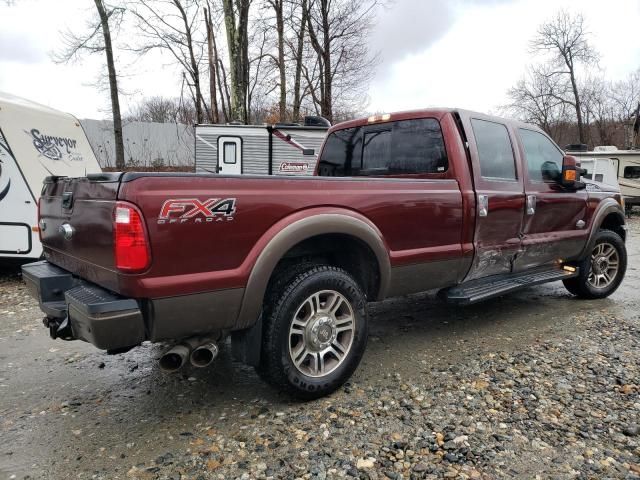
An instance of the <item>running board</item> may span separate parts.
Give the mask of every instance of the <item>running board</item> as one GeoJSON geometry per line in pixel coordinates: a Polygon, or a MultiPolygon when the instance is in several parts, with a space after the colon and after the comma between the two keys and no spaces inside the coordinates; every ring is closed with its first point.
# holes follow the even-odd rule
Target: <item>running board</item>
{"type": "Polygon", "coordinates": [[[447,302],[459,305],[468,305],[515,291],[531,286],[576,277],[579,273],[577,267],[572,271],[565,270],[560,268],[540,270],[531,272],[494,276],[471,281],[442,291],[441,294],[447,302]]]}

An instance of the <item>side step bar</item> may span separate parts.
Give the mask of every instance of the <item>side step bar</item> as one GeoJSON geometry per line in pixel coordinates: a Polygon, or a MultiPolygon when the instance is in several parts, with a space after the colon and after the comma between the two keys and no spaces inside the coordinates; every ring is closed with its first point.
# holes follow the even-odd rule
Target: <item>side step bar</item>
{"type": "Polygon", "coordinates": [[[560,268],[537,270],[539,271],[494,276],[471,281],[439,292],[448,303],[460,305],[468,305],[515,291],[528,287],[545,283],[572,278],[578,276],[579,272],[577,268],[571,271],[560,268]]]}

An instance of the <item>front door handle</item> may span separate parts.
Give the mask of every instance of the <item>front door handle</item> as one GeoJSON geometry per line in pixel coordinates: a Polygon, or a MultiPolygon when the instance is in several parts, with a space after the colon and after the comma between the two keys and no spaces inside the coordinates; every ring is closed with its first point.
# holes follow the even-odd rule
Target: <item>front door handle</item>
{"type": "Polygon", "coordinates": [[[534,215],[536,210],[536,196],[534,195],[527,195],[526,202],[526,214],[529,215],[534,215]]]}
{"type": "Polygon", "coordinates": [[[489,202],[488,195],[478,195],[478,213],[479,217],[487,217],[488,215],[489,202]]]}

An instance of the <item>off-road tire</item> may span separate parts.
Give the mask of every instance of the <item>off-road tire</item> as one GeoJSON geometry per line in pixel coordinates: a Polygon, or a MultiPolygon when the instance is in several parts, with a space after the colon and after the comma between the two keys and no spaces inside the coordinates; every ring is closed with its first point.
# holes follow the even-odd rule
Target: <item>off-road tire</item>
{"type": "Polygon", "coordinates": [[[585,258],[580,261],[577,265],[579,269],[579,276],[569,279],[563,281],[565,288],[571,293],[579,298],[586,299],[596,299],[605,298],[612,294],[619,286],[624,278],[627,265],[627,254],[624,242],[618,234],[609,230],[600,230],[596,235],[594,246],[585,258]],[[617,251],[618,259],[618,269],[614,277],[610,283],[603,288],[596,288],[589,282],[589,278],[592,268],[592,254],[599,244],[604,243],[611,245],[617,251]]]}
{"type": "Polygon", "coordinates": [[[268,299],[274,302],[273,306],[265,308],[260,366],[255,369],[263,379],[275,387],[301,399],[308,400],[324,396],[336,390],[348,380],[358,366],[366,347],[367,339],[367,320],[366,297],[359,285],[347,272],[337,267],[322,265],[306,266],[304,271],[296,273],[285,286],[275,281],[273,291],[268,295],[268,299]],[[306,300],[315,293],[329,290],[337,292],[348,302],[353,312],[355,326],[351,345],[342,362],[332,371],[323,376],[317,377],[305,375],[295,366],[290,354],[290,328],[298,311],[306,300]]]}

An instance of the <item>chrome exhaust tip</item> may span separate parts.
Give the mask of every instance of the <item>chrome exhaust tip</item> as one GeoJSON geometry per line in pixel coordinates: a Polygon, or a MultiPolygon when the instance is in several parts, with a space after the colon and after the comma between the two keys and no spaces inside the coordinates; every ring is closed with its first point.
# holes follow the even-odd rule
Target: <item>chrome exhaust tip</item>
{"type": "Polygon", "coordinates": [[[212,363],[217,356],[219,352],[219,348],[215,342],[209,341],[199,346],[192,351],[190,357],[191,364],[195,367],[202,368],[206,367],[212,363]]]}
{"type": "Polygon", "coordinates": [[[180,344],[175,346],[161,356],[159,363],[162,370],[166,372],[174,372],[182,368],[189,358],[191,351],[188,345],[180,344]]]}

